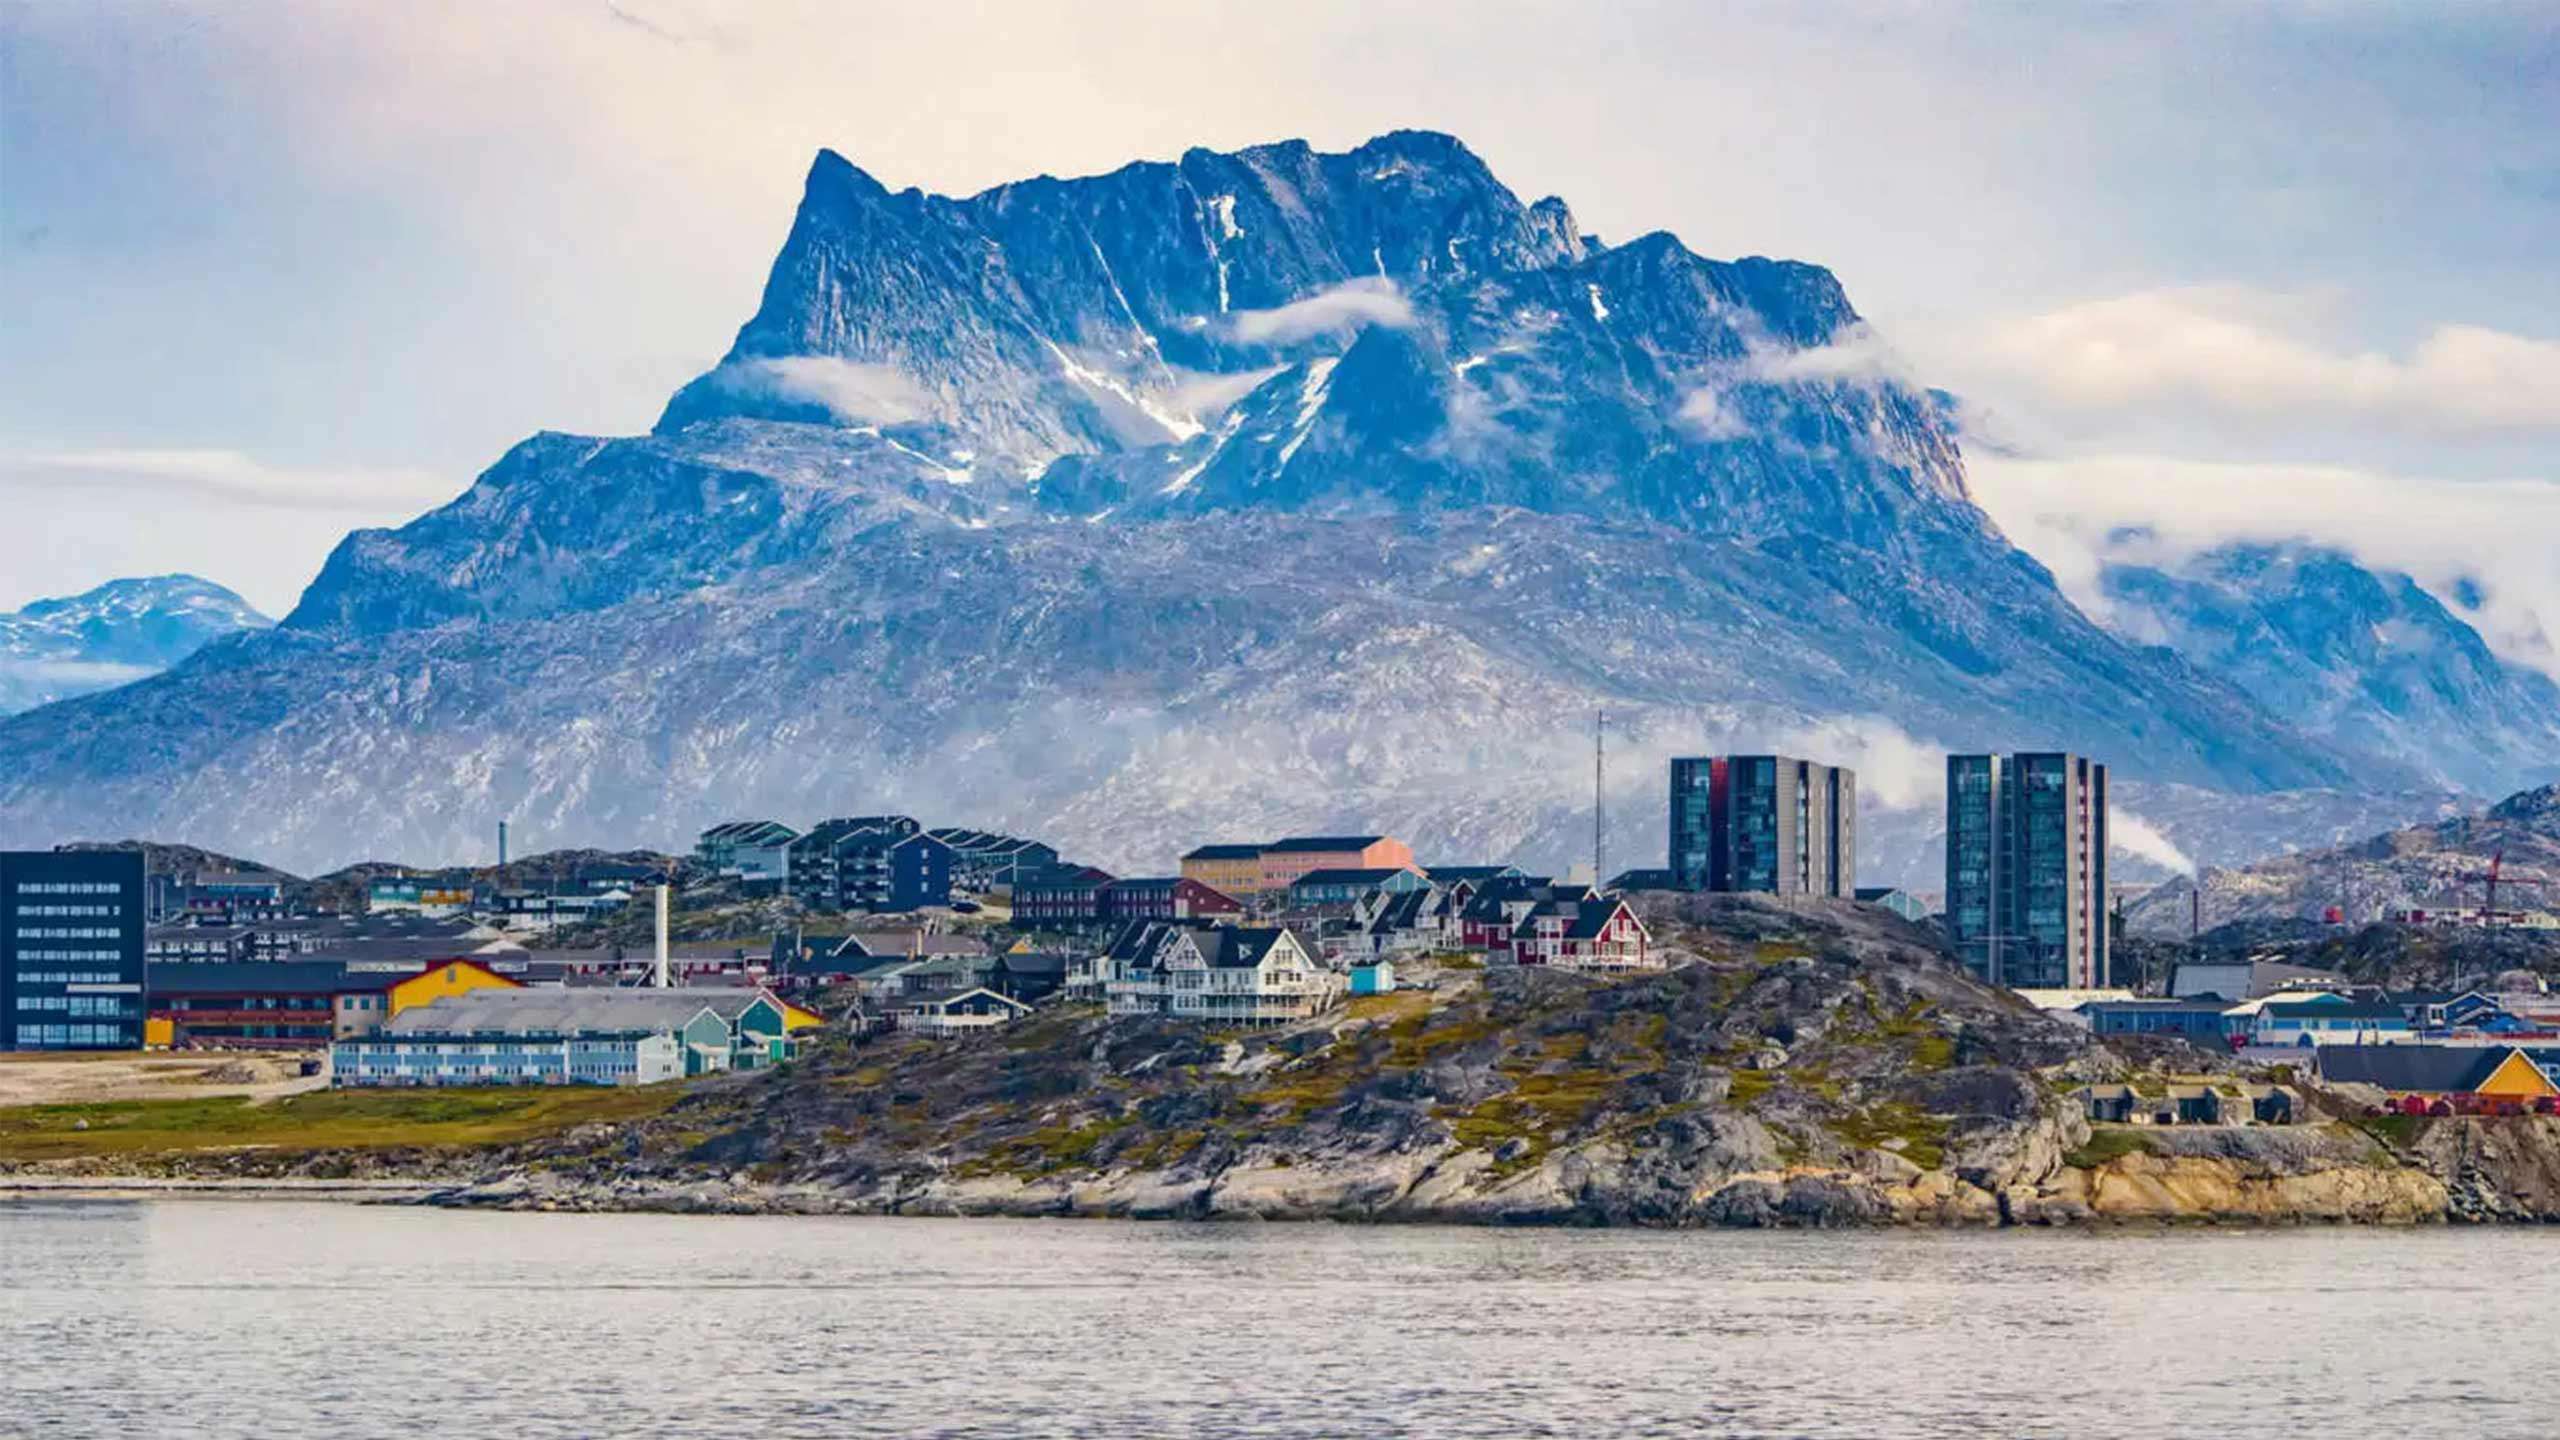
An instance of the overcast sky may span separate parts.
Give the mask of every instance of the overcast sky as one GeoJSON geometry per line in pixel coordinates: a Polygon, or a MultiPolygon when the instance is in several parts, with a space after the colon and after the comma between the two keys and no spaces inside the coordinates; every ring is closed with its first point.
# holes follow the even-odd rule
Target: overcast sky
{"type": "Polygon", "coordinates": [[[751,309],[814,149],[832,145],[890,184],[962,193],[1006,180],[1298,136],[1335,149],[1399,125],[1456,132],[1524,196],[1560,193],[1607,240],[1668,228],[1702,254],[1797,256],[1835,268],[1896,366],[1966,397],[1975,486],[2001,521],[2080,589],[2113,526],[2143,522],[2183,547],[2237,535],[2325,538],[2443,588],[2476,577],[2493,642],[2560,669],[2560,319],[2560,7],[2544,5],[1669,5],[719,4],[707,0],[201,5],[0,0],[0,608],[125,574],[192,569],[281,614],[347,527],[398,521],[457,492],[508,445],[536,430],[641,431],[675,387],[716,360],[751,309]]]}

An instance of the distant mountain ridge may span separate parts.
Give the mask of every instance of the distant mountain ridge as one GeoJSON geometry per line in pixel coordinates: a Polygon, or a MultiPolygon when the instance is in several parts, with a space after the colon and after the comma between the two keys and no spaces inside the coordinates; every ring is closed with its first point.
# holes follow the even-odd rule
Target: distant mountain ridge
{"type": "Polygon", "coordinates": [[[112,580],[76,596],[38,600],[0,616],[0,715],[131,682],[169,667],[217,639],[270,626],[274,622],[225,587],[189,574],[112,580]]]}
{"type": "Polygon", "coordinates": [[[651,435],[609,439],[542,433],[516,446],[455,501],[400,528],[351,534],[281,627],[164,679],[0,723],[0,839],[119,828],[186,835],[316,870],[363,853],[464,854],[500,815],[569,845],[673,844],[717,818],[899,809],[1041,836],[1111,866],[1159,868],[1199,839],[1352,826],[1401,832],[1434,856],[1559,864],[1588,855],[1591,711],[1611,711],[1611,858],[1659,858],[1661,758],[1689,750],[1835,743],[2079,748],[2110,757],[2124,776],[2213,793],[2427,789],[2427,768],[2309,733],[2232,678],[2096,626],[1972,504],[1947,404],[1852,358],[1865,327],[1830,273],[1795,261],[1703,259],[1666,234],[1603,247],[1554,199],[1524,204],[1453,138],[1403,131],[1334,156],[1295,142],[948,198],[888,190],[836,155],[821,154],[755,314],[721,363],[675,395],[651,435]]]}
{"type": "Polygon", "coordinates": [[[2193,881],[2182,878],[2163,885],[2128,910],[2128,926],[2138,932],[2184,935],[2190,924],[2191,895],[2201,886],[2200,918],[2207,928],[2236,921],[2321,919],[2332,906],[2349,925],[2375,921],[2394,908],[2474,909],[2487,902],[2486,876],[2494,859],[2500,866],[2499,908],[2560,908],[2560,783],[2518,793],[2478,812],[2391,831],[2342,845],[2276,857],[2233,868],[2206,868],[2193,881]]]}
{"type": "Polygon", "coordinates": [[[2519,782],[2560,778],[2560,685],[2545,674],[2500,660],[2471,625],[2405,575],[2372,572],[2338,550],[2308,545],[2234,544],[2169,564],[2115,564],[2103,571],[2102,587],[2119,612],[2118,628],[2152,635],[2201,668],[2229,680],[2316,737],[2412,765],[2439,782],[2494,794],[2519,782]]]}

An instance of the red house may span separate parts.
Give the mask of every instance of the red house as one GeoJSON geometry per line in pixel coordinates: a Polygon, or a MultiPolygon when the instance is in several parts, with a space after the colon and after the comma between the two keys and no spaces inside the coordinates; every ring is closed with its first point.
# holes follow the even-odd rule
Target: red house
{"type": "Polygon", "coordinates": [[[1514,964],[1600,970],[1659,968],[1663,961],[1651,951],[1649,932],[1625,901],[1612,896],[1539,901],[1516,926],[1511,937],[1510,958],[1514,964]]]}

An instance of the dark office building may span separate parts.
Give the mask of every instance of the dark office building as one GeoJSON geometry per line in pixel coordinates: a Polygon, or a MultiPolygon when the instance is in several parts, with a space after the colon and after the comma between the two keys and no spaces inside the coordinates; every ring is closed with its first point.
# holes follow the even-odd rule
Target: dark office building
{"type": "Polygon", "coordinates": [[[145,882],[142,854],[135,851],[0,852],[0,1049],[135,1049],[143,1043],[145,882]]]}
{"type": "Polygon", "coordinates": [[[2096,988],[2111,984],[2110,938],[2107,917],[2107,774],[2105,765],[2067,752],[2026,752],[2009,755],[1950,755],[1947,774],[1946,912],[1950,938],[1974,974],[1990,983],[2019,988],[2096,988]]]}
{"type": "Polygon", "coordinates": [[[1854,771],[1778,755],[1675,758],[1671,763],[1668,867],[1683,888],[1848,898],[1855,889],[1856,792],[1854,771]]]}

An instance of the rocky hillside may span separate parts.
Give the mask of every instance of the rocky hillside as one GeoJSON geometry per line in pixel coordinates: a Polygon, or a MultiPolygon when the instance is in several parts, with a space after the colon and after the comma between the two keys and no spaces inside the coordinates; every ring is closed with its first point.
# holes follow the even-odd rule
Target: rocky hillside
{"type": "MultiPolygon", "coordinates": [[[[449,1197],[462,1203],[969,1214],[1312,1217],[1666,1225],[2066,1222],[2098,1217],[2410,1220],[2447,1214],[2445,1183],[2352,1126],[2321,1123],[2273,1131],[2093,1133],[2063,1093],[2079,1080],[2142,1077],[2148,1064],[2228,1069],[2228,1061],[2175,1046],[2130,1057],[1965,979],[1924,932],[1862,906],[1796,910],[1740,898],[1652,897],[1658,924],[1698,961],[1667,973],[1606,982],[1553,972],[1441,970],[1436,991],[1361,999],[1320,1023],[1239,1035],[1060,1011],[991,1038],[835,1047],[770,1077],[711,1089],[658,1117],[552,1151],[449,1197]]],[[[2560,1154],[2560,1127],[2525,1121],[2532,1155],[2560,1154]]]]}
{"type": "Polygon", "coordinates": [[[1414,965],[1432,988],[1364,999],[1297,1027],[1229,1034],[1060,1007],[1006,1031],[955,1040],[826,1038],[792,1066],[666,1090],[615,1092],[528,1137],[528,1116],[472,1146],[436,1139],[416,1096],[336,1093],[174,1144],[144,1115],[98,1113],[95,1130],[71,1131],[73,1111],[0,1115],[20,1175],[428,1181],[442,1203],[553,1208],[1342,1219],[1679,1226],[2060,1223],[2106,1220],[2400,1221],[2560,1219],[2560,1121],[2370,1121],[2351,1097],[2329,1097],[2301,1126],[2243,1129],[2090,1127],[2067,1094],[2080,1081],[2123,1079],[2149,1089],[2175,1074],[2229,1087],[2246,1078],[2230,1058],[2163,1041],[2115,1049],[1963,977],[1928,933],[1867,906],[1788,907],[1744,897],[1648,897],[1655,925],[1694,964],[1625,979],[1414,965]]]}
{"type": "Polygon", "coordinates": [[[2241,921],[2319,920],[2334,906],[2349,925],[2374,921],[2390,910],[2411,907],[2442,909],[2478,907],[2485,900],[2485,877],[2492,859],[2502,854],[2499,906],[2560,909],[2560,784],[2511,795],[2481,812],[2392,831],[2340,846],[2285,855],[2236,868],[2206,867],[2194,881],[2182,878],[2163,885],[2128,909],[2128,928],[2140,933],[2187,934],[2192,894],[2201,886],[2203,924],[2209,928],[2241,921]]]}
{"type": "Polygon", "coordinates": [[[0,613],[0,716],[31,709],[59,700],[114,687],[160,672],[216,640],[269,627],[273,622],[225,587],[187,574],[113,580],[77,596],[37,600],[14,612],[0,613]]]}

